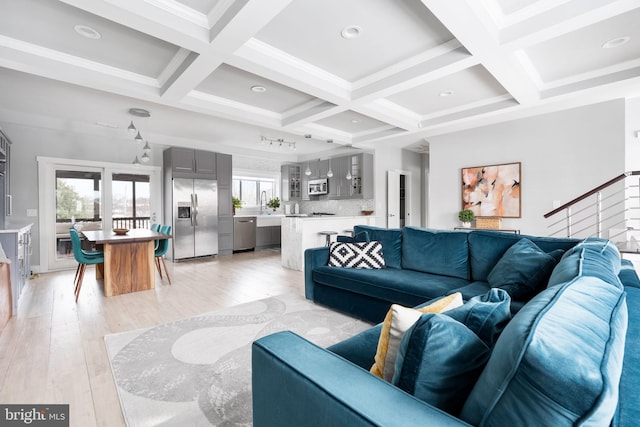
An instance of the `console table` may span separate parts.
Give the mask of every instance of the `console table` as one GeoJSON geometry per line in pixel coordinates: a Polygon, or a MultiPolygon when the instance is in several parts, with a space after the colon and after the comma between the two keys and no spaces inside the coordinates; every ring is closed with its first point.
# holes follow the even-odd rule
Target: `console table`
{"type": "Polygon", "coordinates": [[[454,227],[454,230],[479,230],[488,231],[507,232],[516,234],[520,235],[520,230],[518,229],[489,229],[485,228],[467,227],[468,228],[462,227],[454,227]]]}

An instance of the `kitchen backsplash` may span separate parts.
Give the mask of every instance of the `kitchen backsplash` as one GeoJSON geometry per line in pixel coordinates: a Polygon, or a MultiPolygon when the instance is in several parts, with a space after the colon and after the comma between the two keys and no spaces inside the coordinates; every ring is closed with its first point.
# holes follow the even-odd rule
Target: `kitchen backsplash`
{"type": "MultiPolygon", "coordinates": [[[[335,200],[307,201],[299,202],[300,213],[305,214],[311,214],[315,212],[331,213],[342,216],[354,216],[361,215],[361,210],[374,210],[375,203],[375,199],[366,199],[362,200],[335,200]]],[[[296,203],[287,202],[283,204],[290,204],[293,212],[293,206],[296,203]]],[[[280,210],[284,210],[283,205],[280,210]]]]}

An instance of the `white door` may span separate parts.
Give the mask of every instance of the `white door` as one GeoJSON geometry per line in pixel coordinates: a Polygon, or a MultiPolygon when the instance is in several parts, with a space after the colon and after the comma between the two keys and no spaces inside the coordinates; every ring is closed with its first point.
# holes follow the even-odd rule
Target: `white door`
{"type": "Polygon", "coordinates": [[[387,173],[387,228],[400,228],[400,173],[397,171],[393,171],[389,170],[387,173]]]}

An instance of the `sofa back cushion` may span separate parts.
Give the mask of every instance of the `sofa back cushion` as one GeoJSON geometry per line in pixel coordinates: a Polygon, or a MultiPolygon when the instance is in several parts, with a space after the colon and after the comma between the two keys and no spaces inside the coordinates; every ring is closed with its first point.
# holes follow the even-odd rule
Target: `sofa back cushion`
{"type": "Polygon", "coordinates": [[[621,269],[621,258],[618,248],[610,241],[605,239],[593,238],[588,238],[566,252],[559,263],[554,269],[548,282],[548,287],[554,286],[568,281],[579,275],[598,277],[607,282],[623,287],[618,277],[621,269]]]}
{"type": "Polygon", "coordinates": [[[535,297],[518,312],[505,328],[495,346],[490,359],[463,407],[460,418],[474,425],[498,426],[517,425],[528,419],[537,425],[555,426],[568,425],[609,425],[617,405],[628,317],[624,291],[595,277],[580,276],[567,283],[547,289],[535,297]]]}
{"type": "Polygon", "coordinates": [[[361,236],[366,236],[368,240],[366,241],[377,241],[381,242],[385,265],[390,268],[401,268],[401,257],[402,235],[401,229],[391,229],[362,225],[356,225],[354,228],[354,236],[358,238],[361,236]]]}
{"type": "Polygon", "coordinates": [[[522,238],[527,238],[543,251],[554,256],[553,251],[560,249],[566,251],[581,241],[577,239],[541,237],[525,235],[519,235],[503,232],[474,230],[468,233],[469,253],[469,259],[471,280],[478,281],[487,281],[488,275],[499,260],[510,247],[522,238]]]}
{"type": "Polygon", "coordinates": [[[445,231],[426,229],[414,227],[404,227],[402,241],[402,268],[435,274],[450,276],[469,280],[467,233],[455,231],[445,231]]]}

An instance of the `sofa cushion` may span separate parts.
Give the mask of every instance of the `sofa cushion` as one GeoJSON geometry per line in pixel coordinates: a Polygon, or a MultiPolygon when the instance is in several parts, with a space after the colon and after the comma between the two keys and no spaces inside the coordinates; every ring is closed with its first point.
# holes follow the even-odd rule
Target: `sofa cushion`
{"type": "Polygon", "coordinates": [[[395,362],[402,337],[407,330],[418,320],[423,313],[437,313],[444,312],[453,308],[461,306],[463,302],[460,294],[454,294],[449,296],[443,297],[419,309],[408,308],[397,304],[392,304],[383,322],[376,353],[374,359],[374,364],[370,367],[370,372],[379,377],[389,381],[393,378],[395,362]]]}
{"type": "Polygon", "coordinates": [[[445,275],[465,279],[469,279],[467,233],[451,231],[432,230],[406,226],[403,230],[402,245],[402,268],[435,274],[445,275]]]}
{"type": "Polygon", "coordinates": [[[402,234],[400,229],[390,229],[371,226],[357,225],[353,227],[354,235],[359,239],[364,236],[371,241],[377,241],[381,242],[386,266],[392,268],[401,268],[401,250],[402,234]]]}
{"type": "Polygon", "coordinates": [[[422,400],[454,415],[458,414],[490,355],[490,351],[495,341],[511,317],[509,306],[510,298],[506,291],[499,289],[492,289],[485,294],[474,298],[463,305],[440,314],[425,314],[406,332],[401,341],[394,371],[393,384],[422,400]]]}
{"type": "Polygon", "coordinates": [[[377,241],[369,242],[357,242],[349,243],[333,242],[330,244],[328,265],[336,267],[349,268],[376,269],[384,268],[385,266],[381,243],[377,241]]]}
{"type": "Polygon", "coordinates": [[[510,247],[499,260],[489,274],[487,280],[491,287],[503,289],[508,292],[512,299],[520,301],[527,301],[545,287],[556,262],[552,256],[544,252],[527,238],[522,238],[510,247]]]}
{"type": "Polygon", "coordinates": [[[392,268],[388,268],[377,270],[351,269],[324,266],[313,269],[312,278],[316,285],[343,289],[353,293],[367,295],[381,300],[390,301],[407,306],[413,306],[447,294],[452,290],[467,285],[468,281],[454,277],[435,275],[409,270],[403,270],[392,268]]]}
{"type": "Polygon", "coordinates": [[[460,307],[447,311],[446,315],[466,325],[472,331],[491,349],[500,334],[511,318],[510,303],[510,296],[505,290],[495,288],[490,290],[484,294],[472,298],[460,307]]]}
{"type": "Polygon", "coordinates": [[[392,383],[408,393],[432,405],[453,415],[457,415],[486,363],[489,358],[490,350],[479,337],[463,324],[444,314],[425,314],[404,334],[401,343],[392,383]]]}
{"type": "Polygon", "coordinates": [[[475,281],[486,281],[490,272],[509,247],[522,238],[527,238],[535,244],[543,251],[549,253],[558,249],[567,250],[579,243],[580,239],[559,238],[541,237],[525,235],[518,235],[510,233],[495,231],[489,231],[475,230],[468,233],[469,255],[469,259],[471,279],[475,281]]]}
{"type": "Polygon", "coordinates": [[[536,425],[609,425],[616,407],[627,325],[627,308],[623,291],[595,277],[582,276],[568,283],[547,289],[536,296],[518,312],[503,331],[494,348],[490,359],[462,409],[461,418],[472,425],[518,425],[524,420],[535,420],[536,425]]]}
{"type": "Polygon", "coordinates": [[[572,280],[575,276],[582,275],[597,277],[609,283],[622,287],[622,284],[618,276],[622,265],[619,251],[613,243],[605,239],[592,238],[588,238],[565,253],[560,261],[553,271],[548,281],[548,287],[554,286],[572,280]]]}

